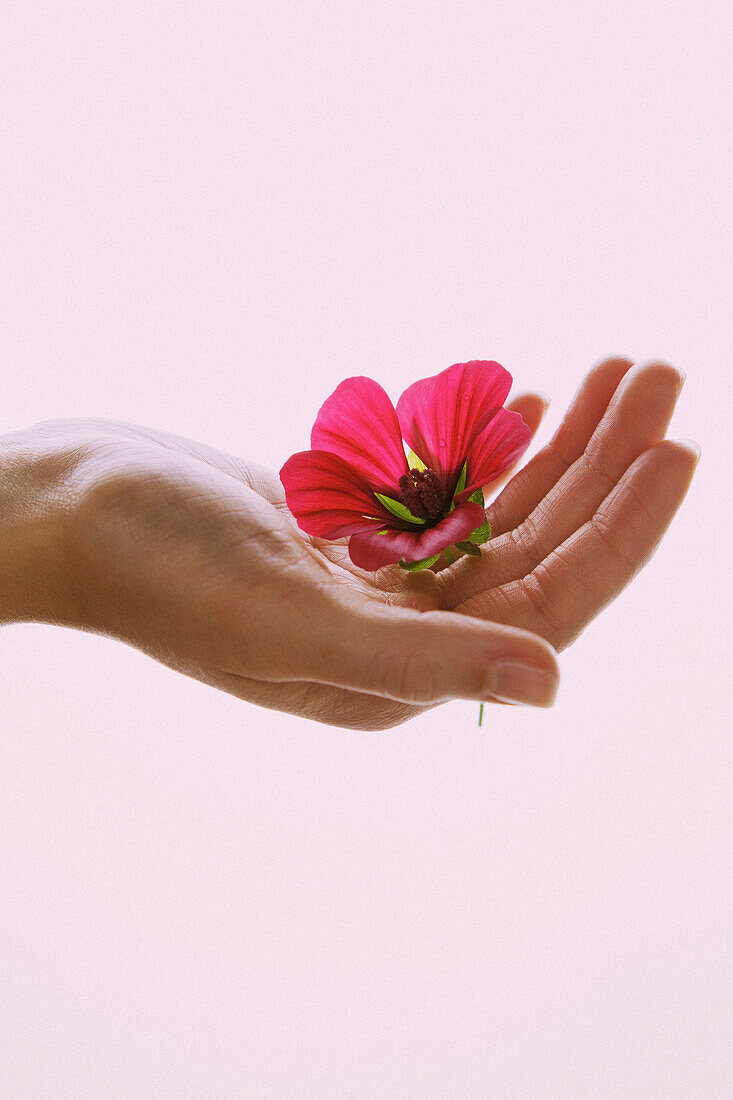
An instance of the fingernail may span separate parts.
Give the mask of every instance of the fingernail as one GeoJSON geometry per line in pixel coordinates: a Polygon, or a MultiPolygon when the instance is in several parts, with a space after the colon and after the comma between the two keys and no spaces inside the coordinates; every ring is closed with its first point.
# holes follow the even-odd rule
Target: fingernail
{"type": "Polygon", "coordinates": [[[538,395],[541,399],[546,410],[549,407],[551,400],[550,396],[542,391],[537,391],[538,395]]]}
{"type": "Polygon", "coordinates": [[[680,368],[677,368],[680,376],[678,387],[680,393],[684,385],[687,376],[685,371],[680,368]]]}
{"type": "Polygon", "coordinates": [[[493,695],[506,701],[544,707],[551,706],[557,694],[558,682],[555,676],[534,666],[512,661],[499,661],[494,667],[494,686],[492,690],[493,695]]]}

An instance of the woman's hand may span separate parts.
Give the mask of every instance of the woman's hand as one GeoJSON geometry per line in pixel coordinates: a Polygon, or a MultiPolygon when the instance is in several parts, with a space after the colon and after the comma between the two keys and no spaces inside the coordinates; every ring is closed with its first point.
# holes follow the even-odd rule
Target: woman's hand
{"type": "MultiPolygon", "coordinates": [[[[450,569],[411,574],[392,566],[367,574],[350,563],[345,544],[311,538],[299,530],[286,506],[281,484],[274,472],[167,433],[106,421],[51,421],[0,440],[0,515],[10,516],[0,557],[0,587],[16,581],[4,618],[52,621],[118,637],[176,669],[257,704],[358,730],[390,728],[451,697],[551,705],[559,677],[554,649],[564,648],[648,559],[688,489],[697,457],[686,445],[662,442],[678,391],[678,372],[664,364],[633,365],[613,358],[591,370],[553,441],[513,478],[488,510],[494,536],[480,559],[462,559],[450,569]]],[[[529,393],[510,403],[536,431],[545,407],[541,397],[529,393]]]]}

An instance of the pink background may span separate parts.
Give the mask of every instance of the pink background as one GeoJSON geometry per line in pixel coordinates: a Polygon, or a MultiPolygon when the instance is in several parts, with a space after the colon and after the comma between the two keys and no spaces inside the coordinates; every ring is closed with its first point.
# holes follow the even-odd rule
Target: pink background
{"type": "Polygon", "coordinates": [[[480,730],[474,703],[453,702],[392,732],[358,734],[251,707],[186,678],[111,640],[33,624],[0,631],[0,1093],[9,1097],[706,1097],[731,1095],[729,618],[731,287],[730,26],[725,3],[270,2],[4,2],[0,14],[0,235],[1,433],[52,416],[104,416],[171,429],[276,467],[306,443],[316,409],[345,375],[369,373],[396,397],[409,382],[467,358],[498,358],[522,388],[545,389],[554,399],[536,445],[546,441],[588,367],[606,353],[666,358],[689,372],[671,435],[699,440],[703,453],[694,486],[650,566],[561,659],[562,683],[554,709],[488,708],[480,730]]]}

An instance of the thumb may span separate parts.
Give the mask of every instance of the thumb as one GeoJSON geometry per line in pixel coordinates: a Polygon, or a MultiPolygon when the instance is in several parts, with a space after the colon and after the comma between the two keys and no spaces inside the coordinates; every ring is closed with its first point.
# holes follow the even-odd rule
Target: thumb
{"type": "Polygon", "coordinates": [[[428,704],[458,698],[486,701],[500,700],[546,707],[552,706],[560,678],[556,652],[546,640],[528,631],[448,611],[421,612],[372,602],[355,604],[341,597],[315,622],[304,659],[309,668],[296,678],[351,689],[409,703],[428,704]]]}

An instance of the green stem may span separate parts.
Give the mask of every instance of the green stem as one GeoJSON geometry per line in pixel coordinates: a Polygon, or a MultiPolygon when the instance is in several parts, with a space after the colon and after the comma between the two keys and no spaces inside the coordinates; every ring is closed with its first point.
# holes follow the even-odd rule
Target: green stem
{"type": "Polygon", "coordinates": [[[480,705],[479,714],[479,718],[478,722],[479,728],[482,724],[482,721],[484,705],[482,702],[480,705]]]}

